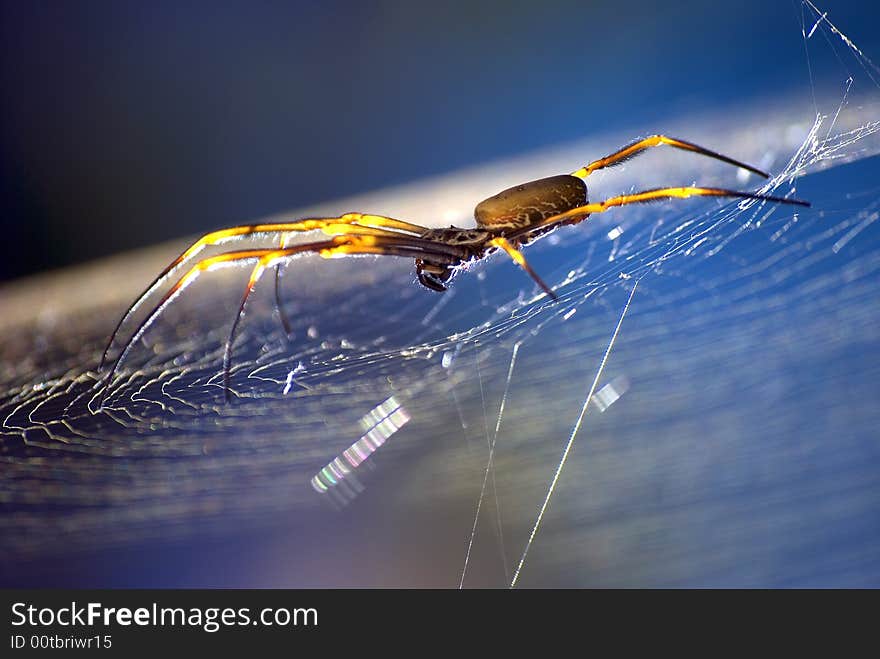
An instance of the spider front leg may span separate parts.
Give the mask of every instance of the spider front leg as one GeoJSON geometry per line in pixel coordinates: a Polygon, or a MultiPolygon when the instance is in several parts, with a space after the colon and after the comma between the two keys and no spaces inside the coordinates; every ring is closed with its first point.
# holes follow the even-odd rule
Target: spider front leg
{"type": "MultiPolygon", "coordinates": [[[[120,365],[152,324],[175,298],[179,295],[203,273],[217,267],[221,267],[245,261],[259,260],[270,254],[277,253],[277,249],[257,249],[232,252],[206,258],[198,262],[179,279],[163,296],[139,325],[131,336],[114,362],[107,376],[100,397],[99,407],[103,408],[106,397],[115,375],[120,365]]],[[[308,250],[317,251],[324,248],[333,247],[336,243],[332,240],[279,250],[290,255],[308,250]]],[[[249,283],[250,288],[254,285],[249,283]]]]}
{"type": "Polygon", "coordinates": [[[99,400],[102,407],[119,366],[152,324],[175,298],[201,274],[216,268],[247,261],[258,261],[248,281],[224,348],[224,391],[226,398],[230,399],[229,383],[231,374],[232,350],[236,331],[244,312],[248,300],[263,272],[270,266],[283,263],[303,253],[314,252],[325,258],[335,258],[347,255],[369,254],[395,256],[416,259],[429,258],[432,263],[451,265],[461,260],[463,253],[459,249],[413,237],[370,235],[341,235],[329,240],[303,244],[285,248],[245,250],[222,254],[201,260],[181,277],[168,291],[140,324],[115,361],[107,377],[99,400]]]}
{"type": "MultiPolygon", "coordinates": [[[[320,245],[312,247],[310,251],[317,251],[323,258],[334,258],[345,255],[368,254],[415,257],[430,253],[433,261],[440,259],[441,263],[432,263],[429,267],[442,269],[444,274],[439,277],[443,282],[453,274],[450,265],[459,261],[460,251],[451,247],[416,238],[406,238],[377,235],[366,236],[341,236],[334,239],[332,246],[320,245]],[[433,255],[429,250],[437,250],[433,255]]],[[[262,256],[251,274],[224,348],[223,371],[224,375],[224,393],[227,403],[231,400],[230,380],[231,376],[232,351],[237,327],[244,315],[246,304],[258,281],[267,267],[276,264],[276,276],[279,267],[293,255],[289,249],[280,249],[262,256]]],[[[417,263],[424,262],[421,258],[416,258],[417,263]]],[[[444,285],[440,292],[447,290],[444,285]]],[[[276,277],[276,296],[278,291],[276,277]]]]}
{"type": "MultiPolygon", "coordinates": [[[[281,273],[283,266],[282,262],[275,265],[275,282],[274,291],[276,308],[278,312],[281,323],[287,337],[289,338],[293,336],[292,326],[289,318],[284,309],[280,288],[281,284],[281,273]]],[[[289,234],[283,234],[279,243],[279,248],[283,249],[286,247],[289,234]]]]}
{"type": "Polygon", "coordinates": [[[216,231],[206,234],[181,253],[178,257],[162,270],[153,281],[130,306],[119,320],[103,352],[98,371],[103,370],[108,354],[124,324],[141,306],[144,302],[166,282],[176,268],[206,248],[249,235],[302,232],[321,230],[329,234],[369,235],[384,236],[419,236],[427,232],[427,228],[407,222],[384,216],[359,213],[348,213],[342,216],[331,218],[309,218],[293,222],[244,225],[216,231]]]}

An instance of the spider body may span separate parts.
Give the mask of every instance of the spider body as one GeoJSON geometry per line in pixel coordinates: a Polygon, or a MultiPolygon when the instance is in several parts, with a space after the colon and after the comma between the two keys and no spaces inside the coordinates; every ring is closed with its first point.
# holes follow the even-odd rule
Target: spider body
{"type": "Polygon", "coordinates": [[[110,338],[99,367],[100,372],[120,330],[138,309],[167,282],[173,271],[207,247],[256,235],[277,237],[277,243],[269,247],[240,249],[221,253],[198,260],[163,295],[134,331],[114,362],[101,393],[101,406],[120,363],[172,300],[200,275],[217,267],[249,262],[254,265],[225,345],[223,364],[224,393],[229,400],[232,351],[236,329],[244,314],[246,303],[262,274],[272,266],[276,269],[275,303],[288,336],[292,330],[280,302],[280,266],[302,254],[315,253],[327,259],[356,255],[384,255],[414,259],[418,282],[437,292],[447,291],[447,282],[461,266],[502,250],[536,282],[549,298],[556,300],[556,294],[531,268],[519,248],[558,227],[580,223],[594,213],[601,213],[617,206],[700,196],[748,199],[809,206],[808,202],[756,193],[704,187],[667,187],[620,195],[590,204],[584,180],[595,170],[614,166],[652,147],[666,145],[723,161],[767,178],[766,172],[689,142],[657,134],[633,143],[570,173],[539,179],[509,188],[478,203],[474,212],[476,228],[453,227],[435,229],[385,216],[351,212],[337,217],[238,226],[207,233],[167,266],[123,315],[110,338]],[[288,246],[288,239],[300,232],[324,232],[324,239],[288,246]]]}
{"type": "MultiPolygon", "coordinates": [[[[424,286],[439,293],[447,290],[446,283],[464,263],[482,258],[499,247],[490,245],[491,240],[516,231],[527,231],[510,244],[515,250],[556,227],[543,227],[528,231],[532,227],[553,216],[584,205],[588,202],[586,182],[572,175],[564,174],[536,180],[506,189],[480,202],[475,208],[474,215],[477,229],[466,229],[453,226],[441,229],[432,229],[423,234],[421,238],[463,248],[463,255],[459,261],[451,263],[440,263],[425,259],[416,259],[416,272],[418,281],[424,286]]],[[[567,223],[575,223],[586,219],[586,214],[570,219],[567,223]]]]}
{"type": "Polygon", "coordinates": [[[567,174],[532,181],[506,189],[482,201],[476,206],[474,214],[477,225],[496,234],[524,228],[534,225],[550,217],[586,204],[588,200],[586,183],[580,178],[567,174]]]}
{"type": "Polygon", "coordinates": [[[440,261],[429,258],[416,258],[415,265],[417,280],[428,289],[438,292],[443,292],[447,290],[446,283],[462,264],[469,261],[479,259],[485,251],[484,247],[490,235],[487,231],[476,229],[465,229],[452,226],[441,229],[429,229],[420,238],[430,241],[436,241],[459,249],[460,256],[451,262],[444,259],[440,261]]]}

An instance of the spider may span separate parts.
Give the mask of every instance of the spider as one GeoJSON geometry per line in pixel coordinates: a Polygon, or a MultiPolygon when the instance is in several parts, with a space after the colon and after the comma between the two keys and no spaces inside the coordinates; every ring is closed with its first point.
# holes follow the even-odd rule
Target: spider
{"type": "Polygon", "coordinates": [[[768,174],[756,168],[690,142],[661,135],[655,135],[638,141],[572,172],[531,181],[502,191],[480,202],[475,208],[476,228],[449,227],[433,229],[385,216],[352,212],[336,217],[238,226],[208,233],[191,245],[163,270],[120,319],[107,344],[98,371],[103,370],[108,355],[123,325],[159,287],[168,280],[174,270],[207,247],[257,234],[279,236],[278,246],[225,252],[199,260],[174,283],[135,330],[115,360],[106,380],[101,397],[101,406],[118,367],[151,324],[178,295],[202,273],[231,263],[255,262],[225,345],[223,363],[223,381],[226,400],[230,400],[230,373],[235,332],[256,284],[267,269],[274,266],[276,303],[285,331],[290,335],[292,330],[280,304],[279,279],[280,265],[304,253],[316,253],[325,258],[372,254],[414,258],[417,279],[424,287],[439,292],[447,291],[447,282],[465,265],[501,250],[523,269],[553,301],[558,297],[529,265],[519,248],[561,226],[579,224],[592,214],[604,212],[613,207],[661,200],[705,196],[751,199],[806,206],[810,203],[800,200],[718,188],[698,187],[666,187],[612,197],[589,204],[585,180],[594,171],[620,164],[652,147],[666,145],[716,159],[768,178],[768,174]],[[324,240],[287,246],[288,238],[297,233],[317,230],[328,235],[324,240]]]}

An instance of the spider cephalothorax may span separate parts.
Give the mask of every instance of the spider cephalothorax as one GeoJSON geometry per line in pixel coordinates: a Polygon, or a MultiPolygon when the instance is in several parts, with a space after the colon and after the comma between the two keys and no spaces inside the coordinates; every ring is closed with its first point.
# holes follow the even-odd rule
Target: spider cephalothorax
{"type": "Polygon", "coordinates": [[[460,266],[468,261],[478,259],[485,250],[485,245],[490,236],[489,232],[478,229],[461,229],[450,225],[450,228],[431,229],[422,234],[421,239],[438,242],[461,249],[461,256],[455,261],[449,262],[444,259],[439,261],[429,258],[419,258],[415,260],[417,280],[424,286],[438,292],[444,292],[447,288],[446,284],[460,266]]]}
{"type": "Polygon", "coordinates": [[[276,301],[286,330],[290,333],[290,327],[280,303],[277,284],[280,265],[304,253],[316,253],[326,258],[365,254],[398,256],[415,259],[418,282],[439,293],[447,289],[446,283],[463,264],[502,250],[527,272],[550,298],[556,299],[556,294],[531,268],[520,250],[522,246],[560,226],[579,223],[594,213],[601,213],[613,207],[664,199],[709,196],[752,199],[809,206],[805,201],[717,188],[695,187],[667,187],[613,197],[589,204],[585,180],[593,171],[618,164],[652,147],[664,144],[713,158],[766,177],[766,172],[689,142],[656,134],[638,141],[571,173],[536,180],[509,188],[479,203],[475,209],[476,228],[450,228],[434,229],[380,215],[349,213],[336,217],[239,226],[209,233],[194,243],[162,271],[148,288],[127,310],[111,336],[102,358],[100,371],[121,327],[171,275],[173,270],[209,246],[256,234],[278,237],[278,243],[270,247],[232,251],[205,258],[195,263],[163,296],[138,326],[116,359],[107,378],[102,400],[120,363],[151,324],[174,298],[201,273],[220,266],[248,261],[255,263],[230,330],[224,352],[224,389],[228,398],[233,339],[250,294],[266,269],[274,266],[276,270],[276,301]],[[288,239],[299,232],[321,231],[328,236],[323,240],[288,246],[288,239]]]}

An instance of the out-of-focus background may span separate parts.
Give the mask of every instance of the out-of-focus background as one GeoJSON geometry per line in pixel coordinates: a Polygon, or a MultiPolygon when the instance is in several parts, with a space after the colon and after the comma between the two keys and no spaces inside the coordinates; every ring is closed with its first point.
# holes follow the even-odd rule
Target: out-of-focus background
{"type": "MultiPolygon", "coordinates": [[[[880,67],[879,9],[865,2],[769,3],[473,3],[437,6],[417,3],[2,3],[0,22],[0,213],[5,234],[0,254],[0,584],[18,586],[880,586],[880,342],[880,67]],[[474,202],[512,184],[565,171],[655,131],[690,139],[771,171],[770,181],[695,155],[662,148],[588,179],[592,199],[662,185],[694,182],[808,198],[813,208],[695,199],[612,210],[528,246],[528,259],[561,297],[551,304],[512,263],[497,257],[467,268],[442,297],[419,287],[406,260],[302,258],[285,266],[279,290],[294,333],[281,331],[269,276],[258,284],[235,344],[230,405],[219,386],[223,344],[247,274],[242,268],[208,273],[185,291],[133,346],[107,390],[97,366],[113,326],[134,297],[199,232],[258,219],[369,210],[431,225],[468,225],[474,202]]],[[[111,361],[156,299],[155,295],[122,330],[111,361]]]]}
{"type": "MultiPolygon", "coordinates": [[[[645,132],[656,131],[678,116],[739,106],[753,97],[809,90],[810,79],[839,85],[839,64],[832,56],[807,63],[800,29],[804,8],[797,0],[657,3],[643,0],[530,2],[256,2],[4,2],[0,3],[0,212],[4,235],[0,245],[0,279],[6,279],[392,185],[617,129],[639,126],[645,132]]],[[[867,53],[877,52],[880,7],[861,0],[835,0],[822,9],[867,53]]]]}

